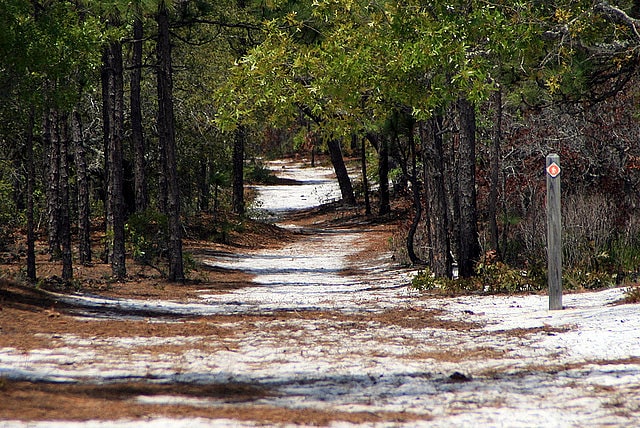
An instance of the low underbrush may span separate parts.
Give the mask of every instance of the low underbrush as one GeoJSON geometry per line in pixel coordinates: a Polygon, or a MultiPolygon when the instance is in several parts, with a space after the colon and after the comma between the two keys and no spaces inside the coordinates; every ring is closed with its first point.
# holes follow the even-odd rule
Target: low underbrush
{"type": "Polygon", "coordinates": [[[640,303],[640,284],[636,283],[631,285],[625,290],[625,294],[622,303],[635,304],[640,303]]]}
{"type": "MultiPolygon", "coordinates": [[[[536,293],[544,291],[548,288],[547,276],[545,267],[540,264],[531,265],[528,269],[522,269],[514,268],[500,261],[493,261],[489,263],[479,263],[476,268],[477,275],[469,278],[437,278],[427,267],[412,278],[412,288],[422,291],[436,292],[442,294],[452,296],[474,294],[503,294],[536,293]]],[[[562,277],[563,289],[570,291],[596,290],[610,288],[618,285],[617,275],[607,272],[590,271],[576,268],[565,269],[562,277]]],[[[640,288],[635,287],[629,294],[640,303],[640,288]]]]}
{"type": "MultiPolygon", "coordinates": [[[[623,209],[608,196],[601,193],[578,192],[567,196],[563,204],[562,223],[563,228],[562,237],[563,289],[570,291],[596,290],[636,283],[640,280],[640,210],[623,209]]],[[[547,279],[546,230],[543,201],[536,199],[529,211],[516,213],[511,220],[500,225],[504,229],[499,243],[500,257],[487,246],[487,239],[481,240],[484,256],[475,267],[475,277],[458,279],[436,278],[427,268],[413,278],[413,287],[420,290],[441,292],[447,294],[502,294],[539,292],[547,289],[547,279]]],[[[628,300],[640,301],[640,291],[635,287],[630,287],[628,300]]],[[[421,237],[416,244],[420,247],[429,248],[421,237]]],[[[393,242],[404,243],[405,230],[404,234],[393,242]]],[[[400,260],[403,253],[395,251],[400,260]]]]}

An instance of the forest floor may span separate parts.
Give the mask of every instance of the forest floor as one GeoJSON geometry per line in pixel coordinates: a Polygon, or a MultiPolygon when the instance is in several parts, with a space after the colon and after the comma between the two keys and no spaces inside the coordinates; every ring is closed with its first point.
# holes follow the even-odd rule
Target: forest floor
{"type": "MultiPolygon", "coordinates": [[[[38,289],[7,280],[0,281],[0,427],[105,426],[128,427],[283,426],[563,426],[640,426],[640,311],[638,305],[618,304],[625,291],[620,288],[566,295],[563,311],[547,311],[547,296],[535,295],[441,297],[419,294],[408,287],[413,271],[395,266],[388,243],[398,226],[397,220],[373,221],[335,203],[315,207],[335,198],[336,189],[326,169],[286,164],[276,165],[284,181],[279,185],[256,188],[262,215],[278,219],[278,226],[248,222],[243,233],[230,233],[227,245],[192,239],[184,242],[199,266],[185,285],[168,284],[154,270],[130,265],[128,282],[109,283],[107,266],[77,267],[77,291],[61,286],[54,276],[60,266],[40,259],[39,275],[46,279],[38,289]]],[[[15,274],[21,263],[8,259],[2,266],[6,278],[15,274]]]]}

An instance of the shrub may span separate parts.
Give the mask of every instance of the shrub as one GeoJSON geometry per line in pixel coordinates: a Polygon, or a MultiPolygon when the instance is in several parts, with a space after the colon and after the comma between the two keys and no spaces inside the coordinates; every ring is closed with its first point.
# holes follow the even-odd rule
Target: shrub
{"type": "Polygon", "coordinates": [[[501,262],[497,261],[488,263],[479,263],[476,268],[478,274],[477,279],[480,283],[480,287],[483,292],[489,294],[514,293],[538,291],[544,288],[546,280],[538,269],[525,270],[515,269],[501,262]]]}
{"type": "Polygon", "coordinates": [[[12,193],[13,189],[12,185],[6,181],[0,181],[0,251],[6,251],[10,245],[10,244],[14,242],[14,232],[18,225],[17,211],[12,193]]]}
{"type": "Polygon", "coordinates": [[[479,290],[473,288],[475,283],[466,279],[459,279],[439,278],[435,277],[428,267],[423,270],[419,271],[412,279],[411,287],[419,291],[434,291],[441,294],[453,296],[473,293],[477,293],[479,290]]]}
{"type": "Polygon", "coordinates": [[[631,304],[632,303],[640,303],[640,284],[634,284],[626,289],[625,292],[625,297],[624,297],[622,302],[625,303],[631,304]]]}
{"type": "Polygon", "coordinates": [[[274,184],[277,182],[277,178],[272,171],[268,168],[260,160],[256,160],[250,164],[246,166],[244,173],[244,177],[246,181],[250,183],[269,184],[274,184]]]}
{"type": "Polygon", "coordinates": [[[168,220],[166,216],[152,209],[148,209],[140,213],[135,213],[130,216],[125,227],[128,243],[134,260],[143,264],[152,264],[154,260],[164,256],[168,249],[169,236],[168,231],[168,220]]]}
{"type": "Polygon", "coordinates": [[[412,287],[420,291],[437,291],[447,295],[482,294],[507,294],[538,291],[546,287],[546,279],[537,266],[527,271],[513,268],[501,262],[492,261],[487,263],[479,263],[476,268],[477,273],[476,277],[452,279],[435,277],[428,268],[418,273],[412,280],[412,287]]]}
{"type": "Polygon", "coordinates": [[[612,287],[616,285],[616,276],[608,272],[584,270],[577,268],[572,269],[565,269],[563,273],[563,289],[574,291],[585,290],[594,290],[608,288],[612,287]]]}

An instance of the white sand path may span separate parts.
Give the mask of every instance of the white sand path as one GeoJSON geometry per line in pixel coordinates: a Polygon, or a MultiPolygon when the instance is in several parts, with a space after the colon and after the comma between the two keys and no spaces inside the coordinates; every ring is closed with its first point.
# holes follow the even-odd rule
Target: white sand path
{"type": "MultiPolygon", "coordinates": [[[[223,339],[210,337],[116,338],[88,341],[67,334],[56,338],[67,346],[24,353],[14,349],[0,349],[0,377],[67,381],[107,381],[136,377],[163,382],[192,382],[207,383],[240,381],[267,386],[279,394],[250,403],[288,408],[310,408],[334,411],[405,411],[425,416],[407,426],[448,427],[471,426],[543,427],[640,426],[640,306],[610,304],[623,296],[622,288],[565,296],[564,311],[548,312],[546,296],[494,296],[427,299],[403,286],[408,283],[408,272],[393,267],[387,254],[381,254],[380,263],[359,276],[343,276],[348,256],[357,252],[366,229],[343,231],[323,231],[274,251],[265,250],[232,257],[218,257],[207,262],[215,266],[245,270],[255,275],[254,286],[222,294],[201,293],[201,302],[134,301],[75,296],[68,298],[91,307],[123,306],[179,314],[254,314],[293,311],[314,313],[319,316],[252,321],[252,328],[243,334],[242,321],[223,325],[241,332],[232,338],[223,339]],[[392,310],[421,314],[435,313],[443,325],[415,328],[384,322],[380,315],[392,310]],[[207,350],[199,347],[179,355],[136,353],[135,348],[156,343],[184,343],[208,341],[224,345],[207,350]],[[446,328],[455,323],[469,328],[446,328]]],[[[288,177],[310,182],[305,186],[281,186],[258,189],[262,199],[261,208],[279,214],[288,207],[302,208],[335,197],[336,188],[323,169],[294,168],[286,165],[288,177]]],[[[25,427],[145,426],[149,427],[254,426],[246,421],[160,418],[151,420],[71,423],[0,421],[0,426],[25,427]]],[[[173,396],[136,397],[140,403],[186,403],[195,407],[222,405],[214,399],[173,396]]],[[[398,426],[391,421],[378,426],[398,426]]]]}

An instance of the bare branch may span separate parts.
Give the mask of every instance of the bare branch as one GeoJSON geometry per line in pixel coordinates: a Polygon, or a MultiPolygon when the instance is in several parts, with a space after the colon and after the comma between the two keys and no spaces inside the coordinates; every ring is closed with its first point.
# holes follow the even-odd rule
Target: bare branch
{"type": "Polygon", "coordinates": [[[594,7],[594,11],[603,15],[605,18],[617,23],[624,25],[632,31],[636,41],[640,42],[640,34],[638,30],[640,26],[640,20],[630,17],[627,13],[620,9],[611,5],[606,1],[599,1],[594,7]]]}

